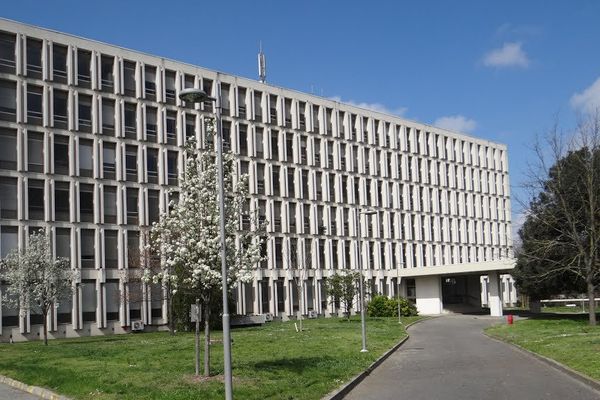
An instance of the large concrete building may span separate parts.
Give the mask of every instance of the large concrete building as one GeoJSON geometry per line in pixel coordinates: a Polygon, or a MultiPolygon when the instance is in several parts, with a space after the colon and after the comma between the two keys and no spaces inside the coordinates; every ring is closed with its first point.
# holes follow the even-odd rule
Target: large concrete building
{"type": "MultiPolygon", "coordinates": [[[[208,144],[203,121],[213,113],[212,104],[182,104],[177,95],[185,87],[199,87],[210,93],[220,91],[223,101],[224,145],[237,155],[237,172],[249,175],[250,197],[246,206],[268,221],[267,260],[258,266],[253,282],[235,288],[238,314],[270,313],[283,319],[298,313],[328,315],[337,311],[324,292],[324,279],[339,270],[357,269],[359,252],[363,256],[366,277],[380,294],[395,295],[397,290],[414,301],[423,314],[438,314],[451,304],[483,304],[481,277],[486,275],[485,298],[494,316],[503,313],[499,276],[512,268],[507,150],[504,145],[307,94],[89,40],[0,19],[0,251],[3,258],[11,248],[23,247],[31,231],[44,226],[51,230],[55,255],[68,257],[79,276],[72,299],[59,304],[49,318],[51,334],[57,337],[127,331],[134,320],[158,327],[167,321],[161,288],[128,280],[129,272],[140,267],[139,255],[150,225],[168,205],[169,189],[176,188],[182,171],[182,145],[192,136],[208,144]],[[296,296],[293,263],[288,253],[307,261],[309,269],[303,296],[296,296]],[[357,244],[358,212],[369,209],[379,213],[362,217],[362,249],[357,244]]],[[[39,336],[41,316],[1,306],[1,340],[39,336]]]]}

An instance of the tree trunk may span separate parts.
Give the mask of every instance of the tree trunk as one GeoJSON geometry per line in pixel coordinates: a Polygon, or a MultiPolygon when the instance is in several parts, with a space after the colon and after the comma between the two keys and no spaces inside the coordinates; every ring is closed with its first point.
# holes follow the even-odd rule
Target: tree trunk
{"type": "Polygon", "coordinates": [[[588,278],[587,287],[589,306],[588,311],[589,309],[589,325],[594,326],[597,324],[596,316],[595,303],[595,287],[593,283],[592,284],[591,279],[588,278]]]}
{"type": "Polygon", "coordinates": [[[168,285],[167,292],[167,298],[166,296],[167,304],[167,313],[169,334],[171,335],[175,335],[175,326],[173,318],[173,304],[171,290],[170,285],[168,285]]]}
{"type": "Polygon", "coordinates": [[[210,318],[210,314],[209,303],[205,300],[204,305],[204,318],[205,338],[204,361],[204,376],[209,377],[210,375],[210,324],[209,326],[210,318]]]}
{"type": "Polygon", "coordinates": [[[48,312],[45,308],[43,311],[43,333],[44,345],[47,346],[48,344],[47,334],[48,330],[47,323],[47,316],[48,312]]]}

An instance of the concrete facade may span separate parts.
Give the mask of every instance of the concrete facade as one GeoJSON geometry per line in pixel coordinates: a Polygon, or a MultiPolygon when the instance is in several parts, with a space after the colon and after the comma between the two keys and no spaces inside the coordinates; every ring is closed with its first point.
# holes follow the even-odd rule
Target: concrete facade
{"type": "MultiPolygon", "coordinates": [[[[248,174],[250,195],[246,207],[268,222],[264,264],[258,265],[254,281],[234,289],[238,314],[272,314],[283,319],[310,312],[327,316],[338,312],[324,291],[324,280],[336,271],[357,269],[359,253],[363,258],[364,274],[379,293],[395,295],[400,277],[402,294],[411,291],[424,314],[444,308],[433,299],[436,292],[433,276],[461,273],[487,275],[488,271],[509,271],[512,265],[507,147],[499,144],[323,98],[97,42],[0,19],[0,254],[4,257],[11,248],[23,248],[30,231],[44,226],[51,230],[55,255],[69,257],[79,276],[72,299],[57,306],[50,318],[51,336],[128,332],[133,321],[142,321],[150,330],[166,324],[162,287],[137,283],[134,278],[144,266],[142,253],[150,226],[168,206],[170,189],[176,188],[183,169],[182,146],[192,136],[208,151],[214,149],[214,142],[206,135],[204,120],[213,114],[212,104],[192,105],[179,101],[178,91],[191,86],[223,94],[224,145],[237,156],[237,174],[248,174]],[[296,296],[297,263],[305,259],[308,268],[303,296],[296,296]],[[356,237],[358,212],[367,208],[380,212],[362,220],[363,241],[360,253],[356,237]],[[298,261],[286,255],[298,254],[298,261]]],[[[26,311],[1,307],[1,339],[37,337],[41,318],[26,311]]],[[[250,228],[243,219],[239,226],[250,228]]]]}

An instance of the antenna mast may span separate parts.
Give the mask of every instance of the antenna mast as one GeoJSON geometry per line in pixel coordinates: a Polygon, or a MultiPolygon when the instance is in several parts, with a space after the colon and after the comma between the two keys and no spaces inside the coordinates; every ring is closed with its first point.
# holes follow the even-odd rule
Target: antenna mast
{"type": "Polygon", "coordinates": [[[266,61],[265,56],[262,50],[262,42],[260,42],[259,46],[258,61],[258,65],[259,79],[261,83],[265,83],[266,81],[266,61]]]}

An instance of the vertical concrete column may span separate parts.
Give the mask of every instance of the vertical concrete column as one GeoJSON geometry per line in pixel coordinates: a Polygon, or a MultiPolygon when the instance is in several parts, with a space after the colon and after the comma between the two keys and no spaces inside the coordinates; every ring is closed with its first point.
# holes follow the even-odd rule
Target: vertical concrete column
{"type": "Polygon", "coordinates": [[[416,306],[420,314],[429,315],[434,315],[441,314],[443,309],[442,299],[441,276],[425,276],[415,278],[416,300],[416,306]]]}
{"type": "MultiPolygon", "coordinates": [[[[304,315],[308,314],[308,285],[310,281],[306,278],[303,283],[303,297],[300,312],[304,315]]],[[[314,296],[313,299],[314,301],[314,296]]]]}
{"type": "Polygon", "coordinates": [[[314,282],[313,296],[314,308],[318,314],[322,314],[323,312],[321,305],[321,290],[320,290],[322,282],[321,280],[315,279],[314,282]]]}
{"type": "Polygon", "coordinates": [[[488,274],[489,284],[489,301],[490,315],[499,317],[503,315],[502,294],[500,288],[500,280],[498,272],[491,272],[488,274]]]}
{"type": "Polygon", "coordinates": [[[293,308],[292,305],[292,293],[291,282],[287,277],[284,281],[284,290],[286,298],[284,304],[285,319],[286,318],[288,318],[292,313],[293,308]]]}
{"type": "Polygon", "coordinates": [[[259,315],[257,314],[262,314],[262,287],[261,280],[255,279],[254,281],[255,291],[256,295],[254,299],[254,314],[259,315]]]}
{"type": "Polygon", "coordinates": [[[273,315],[274,316],[278,316],[279,312],[278,307],[277,283],[277,280],[273,278],[270,278],[269,281],[270,281],[271,295],[271,307],[270,309],[273,315]]]}

